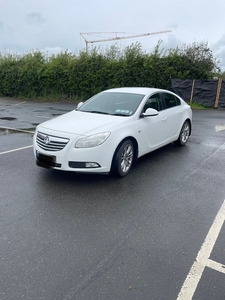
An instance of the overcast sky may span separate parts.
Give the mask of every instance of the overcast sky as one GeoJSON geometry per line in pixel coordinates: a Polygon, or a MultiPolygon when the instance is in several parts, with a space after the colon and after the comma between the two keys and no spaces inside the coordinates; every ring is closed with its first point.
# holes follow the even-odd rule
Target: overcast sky
{"type": "MultiPolygon", "coordinates": [[[[50,54],[68,49],[70,51],[75,52],[85,49],[85,42],[80,33],[85,32],[123,32],[117,36],[128,36],[132,34],[140,34],[156,32],[166,30],[170,30],[173,32],[157,35],[153,35],[146,37],[138,37],[130,39],[124,39],[117,43],[122,48],[136,42],[140,42],[144,50],[150,53],[160,39],[163,41],[161,48],[163,49],[180,47],[184,43],[189,45],[193,43],[207,42],[215,57],[221,61],[219,65],[225,72],[225,0],[159,0],[155,1],[147,0],[0,0],[0,52],[9,51],[19,53],[25,53],[37,49],[42,51],[46,51],[50,54]]],[[[112,34],[97,34],[97,36],[86,36],[88,40],[116,37],[112,34]]],[[[102,48],[111,46],[112,42],[106,42],[102,43],[93,44],[102,48]]]]}

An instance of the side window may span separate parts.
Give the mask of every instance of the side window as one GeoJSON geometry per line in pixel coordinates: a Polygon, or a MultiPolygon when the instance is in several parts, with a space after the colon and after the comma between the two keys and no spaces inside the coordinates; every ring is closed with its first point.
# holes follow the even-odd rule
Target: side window
{"type": "Polygon", "coordinates": [[[165,102],[166,108],[169,108],[180,105],[181,103],[179,98],[171,94],[167,93],[163,93],[165,102]]]}
{"type": "Polygon", "coordinates": [[[179,98],[175,96],[173,97],[175,97],[177,106],[181,105],[181,102],[179,98]]]}
{"type": "Polygon", "coordinates": [[[162,101],[159,93],[152,95],[146,102],[144,106],[144,107],[143,111],[145,112],[148,108],[152,108],[157,110],[158,111],[162,110],[163,108],[162,101]]]}

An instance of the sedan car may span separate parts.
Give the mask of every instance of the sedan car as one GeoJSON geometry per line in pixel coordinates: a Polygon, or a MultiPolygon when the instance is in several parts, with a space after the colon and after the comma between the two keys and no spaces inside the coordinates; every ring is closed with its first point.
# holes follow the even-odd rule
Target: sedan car
{"type": "Polygon", "coordinates": [[[191,133],[192,121],[192,111],[189,105],[177,95],[172,92],[166,90],[151,88],[133,87],[125,88],[120,88],[110,89],[99,93],[83,103],[79,103],[76,109],[70,112],[38,125],[35,132],[33,140],[33,145],[34,153],[37,165],[44,167],[67,171],[73,171],[83,173],[112,173],[122,177],[128,174],[134,162],[140,157],[148,153],[173,142],[178,145],[185,145],[191,133]]]}

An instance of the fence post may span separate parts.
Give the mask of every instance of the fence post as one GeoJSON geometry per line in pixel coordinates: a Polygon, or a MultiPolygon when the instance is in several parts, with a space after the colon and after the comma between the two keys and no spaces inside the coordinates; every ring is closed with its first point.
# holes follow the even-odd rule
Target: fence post
{"type": "Polygon", "coordinates": [[[221,88],[222,78],[219,78],[218,81],[217,92],[216,97],[215,104],[214,108],[218,108],[218,106],[220,95],[221,88]]]}
{"type": "Polygon", "coordinates": [[[195,79],[193,79],[192,83],[192,87],[190,99],[190,103],[192,103],[193,96],[195,81],[195,79]]]}

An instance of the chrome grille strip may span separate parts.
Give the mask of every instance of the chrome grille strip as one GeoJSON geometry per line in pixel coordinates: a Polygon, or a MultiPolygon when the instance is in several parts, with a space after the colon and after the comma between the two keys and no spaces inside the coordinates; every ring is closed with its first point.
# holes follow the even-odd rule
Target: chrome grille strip
{"type": "Polygon", "coordinates": [[[42,133],[43,132],[38,132],[36,137],[36,141],[39,147],[47,151],[59,151],[63,149],[67,144],[69,141],[69,139],[58,137],[42,133]]]}

